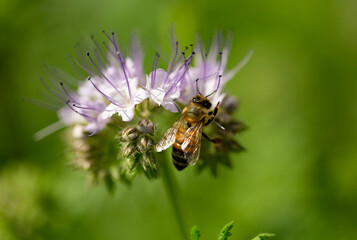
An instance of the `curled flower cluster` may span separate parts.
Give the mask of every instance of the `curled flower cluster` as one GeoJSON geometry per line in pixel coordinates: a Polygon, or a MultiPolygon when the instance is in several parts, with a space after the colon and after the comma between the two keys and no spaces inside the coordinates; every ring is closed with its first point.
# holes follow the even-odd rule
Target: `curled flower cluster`
{"type": "Polygon", "coordinates": [[[121,180],[125,182],[130,184],[132,180],[140,170],[150,179],[157,177],[157,169],[158,171],[157,163],[154,152],[154,142],[153,137],[156,129],[156,125],[152,121],[148,119],[140,120],[136,127],[128,127],[121,131],[116,135],[116,139],[120,142],[121,148],[118,157],[121,161],[119,168],[120,176],[121,180]]]}
{"type": "Polygon", "coordinates": [[[222,36],[218,34],[206,55],[199,40],[195,46],[185,47],[181,53],[179,43],[172,38],[172,46],[170,58],[166,70],[158,67],[160,55],[156,52],[150,73],[145,74],[142,54],[137,40],[132,41],[132,51],[130,56],[124,56],[116,40],[114,33],[108,34],[104,32],[109,41],[106,51],[92,38],[96,47],[95,51],[86,53],[86,61],[82,62],[75,61],[88,75],[85,80],[79,81],[75,87],[61,79],[60,84],[53,87],[50,91],[64,100],[65,105],[58,110],[58,115],[62,124],[71,129],[68,139],[74,165],[90,171],[95,180],[104,179],[108,187],[117,179],[129,184],[138,173],[142,172],[150,179],[157,177],[160,165],[154,145],[159,141],[156,131],[156,125],[152,120],[155,116],[164,114],[166,110],[173,113],[179,112],[183,106],[189,104],[192,98],[199,94],[210,99],[212,106],[222,105],[214,122],[217,126],[209,127],[207,131],[218,136],[216,144],[209,143],[213,151],[205,151],[201,156],[202,162],[200,166],[208,165],[204,158],[211,159],[206,152],[214,156],[218,152],[243,149],[232,136],[242,130],[243,126],[240,122],[233,119],[231,115],[236,108],[237,102],[223,92],[224,86],[240,69],[249,59],[251,52],[235,67],[231,71],[226,71],[227,62],[230,45],[224,42],[222,36]],[[132,124],[133,120],[139,124],[132,124]]]}

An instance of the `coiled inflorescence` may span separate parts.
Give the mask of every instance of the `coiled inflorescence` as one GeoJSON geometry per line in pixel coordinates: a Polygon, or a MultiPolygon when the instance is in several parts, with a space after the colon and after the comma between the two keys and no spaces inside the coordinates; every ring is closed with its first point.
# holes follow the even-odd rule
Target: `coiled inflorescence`
{"type": "Polygon", "coordinates": [[[158,170],[157,161],[155,157],[154,148],[154,142],[153,137],[156,129],[156,125],[152,121],[148,119],[143,119],[138,122],[137,126],[133,127],[128,127],[118,133],[115,137],[119,143],[121,149],[117,157],[121,163],[119,168],[120,174],[120,179],[126,183],[131,183],[132,179],[135,177],[138,172],[142,172],[150,179],[156,178],[158,170]]]}
{"type": "MultiPolygon", "coordinates": [[[[160,162],[160,153],[155,152],[155,145],[159,141],[154,120],[160,123],[160,133],[164,132],[171,126],[164,120],[173,119],[168,113],[178,113],[197,94],[202,94],[211,100],[212,106],[220,106],[215,121],[207,129],[210,136],[216,136],[214,143],[203,140],[202,151],[198,169],[209,166],[213,174],[216,175],[216,165],[221,164],[231,167],[231,163],[228,156],[230,151],[240,151],[244,148],[237,142],[235,136],[245,129],[244,124],[234,118],[232,114],[236,110],[238,103],[233,97],[227,95],[223,89],[225,85],[242,67],[249,59],[251,52],[235,67],[231,71],[226,71],[229,48],[229,44],[224,44],[222,35],[216,36],[207,54],[200,41],[185,48],[181,55],[179,42],[175,40],[172,34],[172,46],[170,58],[166,70],[159,67],[160,55],[156,52],[150,73],[146,74],[144,70],[143,59],[140,47],[137,40],[132,40],[131,55],[125,56],[121,50],[113,33],[109,34],[104,32],[109,41],[105,51],[93,38],[95,49],[79,56],[86,59],[82,62],[75,60],[78,65],[86,72],[87,76],[76,82],[73,88],[64,75],[53,75],[50,80],[53,86],[44,82],[45,87],[62,101],[63,105],[59,108],[58,113],[61,125],[68,126],[67,140],[72,164],[78,168],[87,170],[94,181],[104,180],[111,190],[117,180],[130,184],[137,174],[142,173],[149,179],[158,178],[160,162]]],[[[179,118],[179,113],[174,117],[179,118]]]]}

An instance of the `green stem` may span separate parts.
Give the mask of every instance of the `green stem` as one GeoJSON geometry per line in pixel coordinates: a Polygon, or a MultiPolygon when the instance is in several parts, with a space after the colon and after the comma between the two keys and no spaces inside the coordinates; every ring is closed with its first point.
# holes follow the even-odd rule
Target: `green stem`
{"type": "Polygon", "coordinates": [[[182,200],[179,193],[179,187],[174,175],[169,167],[168,163],[168,159],[164,156],[161,160],[161,164],[162,178],[166,193],[169,201],[170,201],[173,208],[177,223],[181,233],[182,239],[186,240],[189,236],[187,231],[186,230],[183,215],[182,217],[183,209],[181,205],[182,201],[182,200]]]}

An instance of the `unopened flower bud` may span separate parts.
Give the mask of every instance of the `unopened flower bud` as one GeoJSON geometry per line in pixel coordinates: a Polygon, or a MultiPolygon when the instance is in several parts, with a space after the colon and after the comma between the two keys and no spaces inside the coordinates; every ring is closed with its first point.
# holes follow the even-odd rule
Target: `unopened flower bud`
{"type": "Polygon", "coordinates": [[[134,160],[136,159],[130,158],[124,158],[122,163],[121,163],[119,175],[119,179],[123,182],[129,185],[131,184],[137,173],[137,169],[136,164],[137,166],[137,161],[134,160]]]}
{"type": "Polygon", "coordinates": [[[122,136],[124,141],[128,141],[129,142],[134,140],[138,138],[139,134],[139,133],[137,129],[132,127],[129,127],[127,128],[122,131],[122,136]]]}
{"type": "Polygon", "coordinates": [[[156,129],[156,125],[151,120],[147,119],[143,119],[138,122],[138,128],[137,126],[138,131],[145,134],[149,134],[153,133],[156,129]]]}
{"type": "Polygon", "coordinates": [[[131,143],[127,143],[123,144],[123,146],[121,152],[122,156],[127,157],[134,153],[135,149],[135,146],[131,143]]]}
{"type": "Polygon", "coordinates": [[[237,109],[239,102],[235,97],[228,95],[226,95],[223,100],[221,104],[221,107],[226,111],[231,114],[232,113],[237,109]]]}
{"type": "Polygon", "coordinates": [[[143,152],[143,157],[141,162],[144,173],[149,179],[157,178],[157,173],[158,169],[157,168],[157,163],[154,155],[153,152],[145,152],[144,154],[143,152]]]}
{"type": "Polygon", "coordinates": [[[138,147],[141,152],[145,152],[149,150],[154,144],[153,140],[149,137],[145,136],[145,137],[140,138],[137,144],[138,147]]]}
{"type": "Polygon", "coordinates": [[[155,156],[153,153],[154,152],[147,152],[143,154],[143,158],[142,160],[144,163],[152,168],[155,168],[156,170],[157,166],[155,156]]]}

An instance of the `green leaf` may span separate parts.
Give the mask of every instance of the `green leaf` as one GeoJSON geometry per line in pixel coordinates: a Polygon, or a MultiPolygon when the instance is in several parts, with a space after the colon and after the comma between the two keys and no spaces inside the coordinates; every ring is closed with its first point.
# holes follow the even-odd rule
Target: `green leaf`
{"type": "Polygon", "coordinates": [[[200,236],[200,232],[197,227],[198,226],[194,226],[193,228],[192,226],[191,233],[191,240],[199,240],[200,236]]]}
{"type": "Polygon", "coordinates": [[[262,233],[260,234],[251,240],[263,240],[272,239],[275,235],[276,234],[266,233],[262,233]]]}
{"type": "Polygon", "coordinates": [[[229,236],[230,237],[232,234],[231,235],[230,231],[233,227],[233,221],[229,223],[224,226],[220,233],[218,240],[227,240],[229,236]]]}

